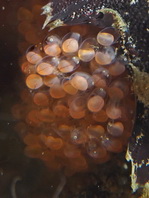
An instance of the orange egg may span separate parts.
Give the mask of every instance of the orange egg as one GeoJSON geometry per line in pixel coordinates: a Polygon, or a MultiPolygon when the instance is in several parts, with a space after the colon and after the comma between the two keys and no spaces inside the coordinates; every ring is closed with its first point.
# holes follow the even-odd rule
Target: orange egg
{"type": "Polygon", "coordinates": [[[39,116],[40,121],[47,123],[52,123],[54,121],[55,117],[54,113],[48,108],[43,108],[45,109],[41,109],[39,113],[40,113],[39,116]]]}
{"type": "Polygon", "coordinates": [[[50,43],[52,44],[48,44],[44,46],[44,51],[47,55],[52,56],[59,56],[61,52],[61,48],[60,48],[59,44],[55,43],[50,43]]]}
{"type": "Polygon", "coordinates": [[[108,46],[112,45],[112,44],[114,41],[114,36],[112,34],[105,32],[99,32],[97,36],[97,39],[98,43],[104,46],[108,46]]]}
{"type": "Polygon", "coordinates": [[[55,84],[51,87],[49,92],[52,98],[58,98],[56,99],[61,98],[65,97],[66,94],[61,85],[62,84],[57,83],[59,84],[55,84]]]}
{"type": "Polygon", "coordinates": [[[71,61],[65,60],[61,60],[58,66],[58,69],[63,73],[68,73],[73,71],[75,67],[75,63],[74,63],[71,61]]]}
{"type": "Polygon", "coordinates": [[[94,83],[96,87],[105,88],[107,84],[106,79],[102,78],[101,76],[97,74],[93,74],[93,77],[92,75],[94,82],[94,83]]]}
{"type": "Polygon", "coordinates": [[[113,138],[109,137],[104,136],[106,137],[102,139],[102,144],[108,151],[116,153],[122,152],[123,147],[122,142],[118,139],[113,138]]]}
{"type": "Polygon", "coordinates": [[[90,125],[89,127],[88,125],[87,131],[87,135],[88,135],[90,139],[98,139],[102,137],[105,133],[105,130],[103,126],[101,125],[90,125]]]}
{"type": "Polygon", "coordinates": [[[26,79],[26,84],[28,87],[28,88],[32,89],[36,89],[40,88],[43,84],[43,81],[41,77],[37,74],[30,74],[26,79]]]}
{"type": "Polygon", "coordinates": [[[45,62],[41,62],[43,63],[38,64],[36,69],[38,74],[42,75],[46,75],[44,76],[52,74],[55,68],[53,68],[55,67],[50,64],[45,62]]]}
{"type": "Polygon", "coordinates": [[[54,106],[53,111],[56,116],[63,118],[65,118],[69,116],[69,112],[68,108],[64,105],[62,104],[58,104],[54,106]]]}
{"type": "Polygon", "coordinates": [[[87,49],[83,48],[85,49],[80,49],[78,52],[78,56],[80,59],[81,60],[84,62],[89,62],[94,58],[95,54],[95,52],[93,48],[85,48],[87,49]]]}
{"type": "Polygon", "coordinates": [[[67,81],[63,81],[63,85],[62,86],[65,92],[71,95],[75,95],[78,91],[77,89],[72,86],[69,80],[65,80],[67,81]]]}
{"type": "Polygon", "coordinates": [[[48,106],[49,102],[48,96],[46,94],[39,92],[35,94],[33,98],[33,100],[36,105],[43,106],[48,106]]]}
{"type": "Polygon", "coordinates": [[[122,114],[121,108],[120,107],[120,103],[119,99],[115,99],[115,98],[111,100],[110,99],[108,105],[107,103],[106,112],[107,116],[112,119],[116,119],[121,118],[122,114]]]}
{"type": "Polygon", "coordinates": [[[76,89],[83,91],[85,91],[88,87],[88,83],[86,79],[85,78],[85,77],[79,75],[75,75],[71,80],[70,82],[72,86],[76,89]]]}
{"type": "Polygon", "coordinates": [[[122,72],[123,74],[126,69],[124,63],[120,62],[121,61],[117,61],[109,65],[107,69],[108,69],[109,73],[113,76],[118,76],[122,74],[122,72]]]}
{"type": "Polygon", "coordinates": [[[69,113],[72,118],[76,119],[80,119],[85,117],[85,112],[86,114],[85,110],[79,111],[74,111],[71,109],[69,109],[69,113]]]}
{"type": "Polygon", "coordinates": [[[103,108],[104,104],[104,99],[100,96],[97,95],[92,97],[88,100],[87,105],[88,109],[92,112],[97,112],[101,110],[103,108]]]}
{"type": "Polygon", "coordinates": [[[70,39],[66,39],[63,43],[62,46],[62,50],[66,53],[74,53],[78,51],[79,45],[77,40],[73,38],[68,38],[70,39]]]}
{"type": "Polygon", "coordinates": [[[53,150],[57,150],[61,149],[62,145],[63,147],[63,142],[61,138],[55,138],[51,136],[48,136],[45,142],[45,145],[49,148],[53,150]]]}
{"type": "Polygon", "coordinates": [[[124,93],[123,92],[120,88],[112,86],[108,88],[108,91],[107,91],[110,98],[117,98],[122,99],[124,97],[124,93]]]}
{"type": "Polygon", "coordinates": [[[114,49],[111,47],[106,47],[101,51],[97,51],[95,55],[95,59],[98,64],[103,65],[107,65],[111,63],[113,62],[111,61],[114,61],[116,55],[114,49]]]}
{"type": "Polygon", "coordinates": [[[27,60],[32,64],[35,64],[42,60],[42,59],[41,55],[38,54],[33,51],[29,51],[26,55],[27,60]]]}
{"type": "Polygon", "coordinates": [[[59,84],[60,82],[60,80],[56,75],[52,74],[47,76],[46,75],[43,79],[43,83],[48,87],[51,87],[55,85],[55,84],[59,84]]]}
{"type": "Polygon", "coordinates": [[[122,122],[114,122],[116,123],[109,122],[107,126],[107,130],[109,133],[110,134],[117,137],[117,136],[121,136],[124,131],[124,126],[122,122]]]}

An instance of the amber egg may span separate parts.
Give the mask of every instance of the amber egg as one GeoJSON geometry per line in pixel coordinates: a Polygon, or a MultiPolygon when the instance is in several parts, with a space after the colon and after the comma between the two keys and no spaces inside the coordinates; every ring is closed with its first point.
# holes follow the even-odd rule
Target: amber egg
{"type": "Polygon", "coordinates": [[[26,85],[31,89],[36,89],[40,88],[43,84],[43,81],[41,77],[37,74],[30,74],[26,79],[26,85]]]}

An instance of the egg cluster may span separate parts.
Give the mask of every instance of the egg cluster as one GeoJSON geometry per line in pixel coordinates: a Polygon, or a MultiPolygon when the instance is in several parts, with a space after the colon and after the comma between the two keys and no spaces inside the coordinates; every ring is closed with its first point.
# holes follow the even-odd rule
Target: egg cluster
{"type": "Polygon", "coordinates": [[[44,30],[42,30],[42,25],[44,21],[44,16],[41,16],[41,10],[44,4],[45,3],[41,0],[29,0],[31,1],[26,1],[21,3],[22,6],[19,8],[17,12],[18,26],[19,37],[18,48],[22,55],[24,53],[28,47],[29,46],[33,44],[39,43],[46,35],[46,31],[44,30]]]}
{"type": "Polygon", "coordinates": [[[25,76],[26,85],[30,91],[26,90],[22,91],[21,95],[23,103],[14,106],[12,110],[14,116],[22,120],[17,124],[16,129],[21,135],[25,144],[25,154],[30,157],[42,159],[49,168],[56,169],[65,168],[67,174],[70,174],[87,169],[90,163],[103,163],[110,159],[111,155],[122,151],[126,146],[133,127],[135,108],[135,101],[133,93],[131,89],[131,80],[128,75],[125,65],[127,64],[119,54],[119,47],[120,47],[118,30],[113,27],[100,28],[89,25],[79,25],[75,26],[62,27],[52,30],[42,43],[30,47],[27,51],[25,56],[22,60],[21,68],[25,76]]]}

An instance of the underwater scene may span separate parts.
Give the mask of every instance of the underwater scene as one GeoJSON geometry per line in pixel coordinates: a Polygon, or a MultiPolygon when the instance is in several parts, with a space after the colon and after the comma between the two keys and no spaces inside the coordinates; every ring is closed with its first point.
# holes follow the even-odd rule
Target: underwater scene
{"type": "Polygon", "coordinates": [[[14,1],[8,0],[1,0],[0,5],[0,36],[1,67],[0,76],[0,198],[135,198],[149,198],[149,192],[149,82],[149,49],[148,45],[149,41],[148,1],[128,0],[124,1],[116,0],[67,0],[18,0],[14,1]]]}

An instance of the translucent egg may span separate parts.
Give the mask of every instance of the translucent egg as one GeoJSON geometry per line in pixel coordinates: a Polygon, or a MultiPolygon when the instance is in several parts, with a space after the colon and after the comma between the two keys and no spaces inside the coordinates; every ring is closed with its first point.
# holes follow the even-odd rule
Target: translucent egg
{"type": "Polygon", "coordinates": [[[103,126],[99,125],[91,125],[89,126],[88,126],[87,130],[87,134],[90,139],[95,139],[99,140],[99,138],[100,138],[105,134],[105,130],[103,126]]]}
{"type": "Polygon", "coordinates": [[[27,51],[26,58],[31,64],[35,64],[42,60],[42,59],[41,55],[33,51],[29,51],[28,53],[27,51]]]}
{"type": "Polygon", "coordinates": [[[41,109],[40,112],[40,117],[39,117],[41,121],[46,123],[50,123],[54,121],[55,117],[54,113],[48,108],[43,108],[45,109],[41,109]]]}
{"type": "Polygon", "coordinates": [[[86,104],[84,102],[85,98],[80,96],[78,96],[72,100],[69,105],[69,112],[71,117],[75,119],[80,119],[84,117],[85,117],[86,109],[86,104]]]}
{"type": "Polygon", "coordinates": [[[36,73],[36,69],[35,65],[32,64],[27,61],[25,62],[21,65],[21,68],[22,72],[28,75],[29,74],[36,73]]]}
{"type": "Polygon", "coordinates": [[[65,92],[71,95],[74,95],[79,91],[71,85],[69,78],[65,78],[62,82],[62,86],[65,92]]]}
{"type": "Polygon", "coordinates": [[[55,57],[53,58],[45,57],[41,60],[43,61],[41,61],[36,65],[36,69],[38,74],[46,76],[51,74],[55,72],[53,71],[55,71],[57,66],[59,63],[59,59],[55,57]]]}
{"type": "Polygon", "coordinates": [[[80,119],[85,117],[86,113],[86,111],[85,110],[75,111],[74,110],[70,108],[69,111],[70,116],[75,119],[80,119]]]}
{"type": "Polygon", "coordinates": [[[109,122],[107,125],[107,129],[108,133],[112,135],[113,136],[117,136],[115,137],[120,136],[123,134],[124,130],[124,126],[122,122],[113,122],[115,123],[109,122]]]}
{"type": "Polygon", "coordinates": [[[62,138],[66,140],[66,139],[70,138],[70,131],[73,130],[73,126],[65,124],[61,124],[59,125],[57,126],[59,127],[55,127],[55,130],[56,134],[57,134],[62,138]]]}
{"type": "Polygon", "coordinates": [[[102,88],[95,88],[90,94],[88,99],[87,102],[87,106],[89,110],[90,111],[94,113],[101,111],[101,109],[104,107],[105,103],[104,97],[105,98],[106,96],[106,91],[102,88]]]}
{"type": "Polygon", "coordinates": [[[53,73],[54,69],[54,68],[51,64],[43,62],[39,64],[38,63],[37,69],[37,73],[41,75],[49,75],[53,73]]]}
{"type": "Polygon", "coordinates": [[[113,98],[115,99],[110,99],[107,105],[106,109],[106,113],[108,117],[112,119],[116,119],[121,118],[122,114],[122,113],[120,105],[120,100],[118,99],[113,98]]]}
{"type": "Polygon", "coordinates": [[[105,79],[101,76],[97,74],[93,74],[93,76],[92,76],[94,80],[95,86],[98,87],[105,88],[107,86],[106,79],[105,79]]]}
{"type": "Polygon", "coordinates": [[[100,158],[104,158],[107,154],[107,152],[105,148],[100,146],[98,142],[96,140],[92,139],[93,140],[89,140],[87,146],[87,151],[90,157],[95,158],[93,159],[100,158]]]}
{"type": "Polygon", "coordinates": [[[50,36],[49,36],[45,39],[43,48],[45,53],[50,56],[59,56],[61,52],[61,46],[60,48],[61,44],[61,39],[56,35],[52,35],[50,36]]]}
{"type": "Polygon", "coordinates": [[[37,125],[41,123],[40,116],[40,112],[37,110],[32,110],[29,112],[28,113],[26,117],[26,121],[29,125],[34,126],[39,126],[37,125]]]}
{"type": "Polygon", "coordinates": [[[74,97],[70,103],[69,102],[69,107],[73,110],[77,112],[78,110],[78,112],[84,110],[86,107],[86,105],[84,101],[85,101],[85,96],[81,96],[77,95],[79,96],[74,97]]]}
{"type": "Polygon", "coordinates": [[[51,43],[53,44],[48,44],[44,46],[44,51],[47,55],[52,56],[59,56],[61,52],[61,50],[60,46],[56,43],[51,43]]]}
{"type": "Polygon", "coordinates": [[[33,98],[33,100],[36,105],[43,106],[48,106],[49,102],[48,96],[44,93],[38,92],[37,94],[36,92],[33,98]]]}
{"type": "Polygon", "coordinates": [[[60,46],[61,44],[61,38],[57,35],[51,35],[47,37],[44,42],[48,44],[55,43],[59,44],[60,46]]]}
{"type": "Polygon", "coordinates": [[[122,142],[118,139],[106,136],[102,139],[102,144],[108,151],[118,153],[122,151],[123,147],[122,142]]]}
{"type": "Polygon", "coordinates": [[[78,56],[80,59],[81,60],[84,62],[89,62],[94,58],[95,54],[95,53],[94,49],[90,48],[85,48],[87,49],[79,49],[78,54],[78,56]]]}
{"type": "Polygon", "coordinates": [[[126,69],[124,63],[123,63],[119,61],[115,61],[115,62],[109,65],[108,68],[107,68],[110,74],[110,75],[114,76],[118,76],[122,74],[122,72],[123,74],[126,69]]]}
{"type": "Polygon", "coordinates": [[[124,95],[123,91],[119,88],[114,86],[110,86],[107,91],[110,98],[117,98],[121,99],[125,96],[124,95]]]}
{"type": "Polygon", "coordinates": [[[45,145],[52,150],[58,150],[62,148],[63,144],[63,142],[61,138],[55,138],[51,136],[47,137],[47,138],[45,142],[45,145]]]}
{"type": "Polygon", "coordinates": [[[93,73],[92,78],[93,76],[95,86],[100,88],[104,88],[108,85],[110,81],[110,77],[109,73],[107,69],[101,67],[101,68],[96,69],[93,73]]]}
{"type": "Polygon", "coordinates": [[[100,96],[96,95],[98,96],[94,96],[90,97],[90,98],[87,103],[87,105],[88,109],[92,112],[97,112],[101,110],[103,108],[104,104],[104,99],[100,96]]]}
{"type": "Polygon", "coordinates": [[[66,54],[72,54],[77,52],[79,48],[80,34],[76,33],[69,33],[65,35],[62,40],[63,41],[62,45],[62,49],[65,55],[66,54]]]}
{"type": "Polygon", "coordinates": [[[71,141],[75,144],[82,144],[86,142],[87,140],[87,138],[83,129],[81,128],[77,128],[73,129],[70,133],[70,135],[71,141]]]}
{"type": "Polygon", "coordinates": [[[36,89],[40,88],[43,84],[43,81],[41,77],[37,74],[30,74],[26,79],[26,84],[28,87],[28,88],[32,89],[36,89]]]}
{"type": "Polygon", "coordinates": [[[85,73],[81,72],[77,72],[71,75],[71,79],[70,82],[73,87],[81,91],[85,91],[86,90],[89,88],[94,85],[93,80],[91,76],[85,73]]]}
{"type": "Polygon", "coordinates": [[[84,91],[88,88],[88,84],[86,79],[84,77],[77,75],[75,75],[71,80],[71,85],[75,88],[79,90],[84,91]]]}
{"type": "Polygon", "coordinates": [[[121,99],[127,96],[129,91],[129,81],[128,83],[126,79],[119,79],[121,80],[116,80],[112,82],[112,83],[108,89],[108,94],[110,97],[111,98],[117,98],[121,99]]]}
{"type": "Polygon", "coordinates": [[[82,43],[78,52],[78,56],[80,59],[81,60],[84,62],[90,62],[95,56],[95,52],[94,47],[96,46],[96,42],[95,39],[91,38],[86,39],[83,43],[82,43]]]}
{"type": "Polygon", "coordinates": [[[52,74],[53,75],[46,76],[43,78],[43,82],[47,87],[51,87],[55,85],[56,84],[60,84],[60,80],[56,75],[52,74]]]}
{"type": "Polygon", "coordinates": [[[105,98],[107,94],[105,89],[101,88],[96,88],[90,93],[90,97],[97,96],[97,95],[103,97],[101,98],[105,98]]]}
{"type": "Polygon", "coordinates": [[[50,88],[50,94],[52,98],[61,98],[65,97],[66,93],[63,89],[61,84],[59,83],[55,84],[50,88]]]}
{"type": "Polygon", "coordinates": [[[104,46],[108,46],[112,45],[112,44],[114,41],[114,36],[112,34],[105,32],[99,32],[97,36],[97,39],[98,43],[104,46]]]}
{"type": "Polygon", "coordinates": [[[78,66],[73,60],[74,59],[70,59],[64,58],[62,59],[61,59],[58,65],[58,70],[59,68],[60,72],[65,73],[69,73],[75,70],[78,66]]]}
{"type": "Polygon", "coordinates": [[[99,44],[105,46],[109,46],[116,42],[117,41],[119,37],[119,33],[118,32],[115,28],[111,27],[107,27],[103,29],[97,34],[97,40],[99,44]]]}
{"type": "Polygon", "coordinates": [[[73,53],[77,52],[79,47],[78,42],[77,40],[73,38],[68,38],[70,39],[66,39],[63,43],[62,46],[62,50],[66,53],[73,53]]]}
{"type": "Polygon", "coordinates": [[[128,94],[129,90],[129,82],[127,78],[121,78],[121,79],[113,81],[113,83],[111,84],[113,87],[117,87],[118,88],[123,92],[125,96],[128,94]]]}
{"type": "Polygon", "coordinates": [[[58,117],[65,118],[69,116],[69,112],[68,107],[65,106],[67,105],[61,104],[56,104],[55,106],[54,104],[53,110],[54,114],[58,117]]]}
{"type": "Polygon", "coordinates": [[[103,65],[108,65],[112,63],[114,61],[116,54],[114,50],[114,48],[110,47],[104,47],[101,51],[97,51],[95,55],[95,59],[98,64],[103,65]]]}

